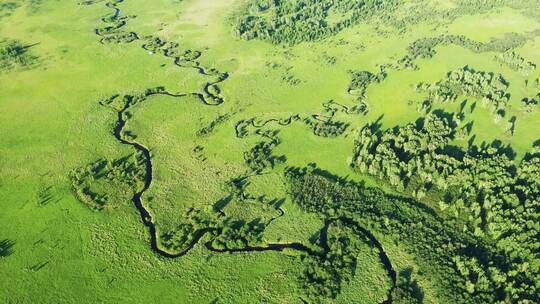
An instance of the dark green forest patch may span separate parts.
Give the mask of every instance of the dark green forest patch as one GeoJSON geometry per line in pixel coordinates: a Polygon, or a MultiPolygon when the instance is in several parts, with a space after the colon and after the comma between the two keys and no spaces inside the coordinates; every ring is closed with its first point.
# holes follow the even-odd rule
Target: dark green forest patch
{"type": "MultiPolygon", "coordinates": [[[[348,227],[365,226],[374,234],[386,235],[394,238],[409,252],[415,256],[422,272],[439,285],[436,291],[441,302],[452,303],[494,303],[526,299],[532,302],[539,301],[536,284],[538,277],[537,267],[538,258],[534,253],[538,245],[535,241],[538,235],[538,224],[531,219],[535,217],[534,208],[538,208],[539,183],[529,178],[538,174],[538,167],[530,163],[540,160],[538,156],[528,160],[520,167],[517,185],[526,185],[517,187],[527,191],[527,201],[523,203],[532,207],[533,213],[524,211],[520,214],[512,212],[511,223],[504,224],[513,232],[504,235],[521,236],[517,238],[499,235],[496,242],[486,242],[467,231],[462,230],[438,216],[430,209],[411,199],[386,194],[380,190],[345,180],[315,167],[289,169],[287,174],[291,182],[290,194],[296,203],[306,211],[317,213],[327,219],[346,219],[348,227]],[[519,223],[526,225],[518,228],[519,223]]],[[[344,272],[341,266],[347,263],[334,264],[326,262],[324,268],[316,267],[318,275],[308,275],[306,279],[313,284],[322,284],[326,286],[339,286],[344,272]]],[[[392,297],[418,301],[419,292],[408,277],[400,273],[397,277],[397,285],[392,292],[392,297]]],[[[326,293],[324,288],[318,288],[315,296],[326,298],[334,296],[331,292],[326,293]]],[[[346,254],[348,250],[340,250],[346,254]]]]}
{"type": "Polygon", "coordinates": [[[257,39],[266,40],[278,44],[284,43],[295,44],[305,41],[313,41],[330,36],[383,12],[387,13],[397,6],[398,1],[394,0],[300,0],[288,1],[266,0],[253,0],[243,10],[243,15],[237,22],[235,30],[238,36],[245,40],[257,39]]]}

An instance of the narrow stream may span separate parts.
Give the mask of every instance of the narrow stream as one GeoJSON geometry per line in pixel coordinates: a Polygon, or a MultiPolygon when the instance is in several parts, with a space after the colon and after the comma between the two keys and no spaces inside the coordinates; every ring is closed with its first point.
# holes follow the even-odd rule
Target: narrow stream
{"type": "MultiPolygon", "coordinates": [[[[171,253],[160,248],[158,241],[157,229],[152,214],[144,205],[142,199],[145,192],[151,187],[153,180],[153,164],[150,150],[144,145],[123,136],[123,131],[127,124],[126,114],[133,105],[132,99],[128,99],[122,109],[117,112],[117,121],[113,132],[116,139],[122,144],[131,146],[143,155],[145,160],[145,172],[144,185],[141,190],[135,193],[132,200],[140,215],[143,223],[148,229],[151,237],[151,247],[153,251],[162,256],[169,258],[177,258],[185,255],[208,233],[214,232],[215,228],[207,228],[199,230],[195,233],[193,240],[186,248],[176,253],[171,253]]],[[[281,251],[289,249],[303,252],[310,255],[320,255],[321,253],[310,248],[301,243],[267,244],[263,246],[247,246],[243,248],[223,249],[213,247],[211,241],[207,241],[204,245],[209,251],[219,253],[259,252],[270,251],[281,251]]],[[[366,236],[379,251],[379,256],[392,281],[392,286],[388,293],[387,299],[380,304],[393,304],[392,293],[396,286],[397,276],[389,258],[382,245],[371,232],[349,218],[343,217],[338,219],[354,227],[366,236]]],[[[220,73],[217,81],[206,83],[203,89],[203,93],[198,92],[192,93],[170,93],[165,91],[151,92],[144,95],[145,99],[155,95],[165,95],[175,97],[196,96],[206,105],[216,106],[222,104],[224,100],[209,91],[210,87],[224,81],[230,76],[226,73],[220,73]],[[205,96],[210,96],[210,102],[205,96]]],[[[207,76],[216,76],[215,70],[210,74],[194,60],[188,62],[193,64],[188,66],[182,65],[183,58],[171,55],[165,52],[164,56],[174,59],[174,64],[182,68],[196,68],[200,74],[207,76]]],[[[326,220],[319,239],[324,253],[330,250],[327,238],[327,229],[334,220],[326,220]]],[[[116,0],[106,3],[107,7],[113,9],[114,13],[110,18],[119,19],[122,11],[116,6],[125,0],[116,0]]],[[[294,118],[290,117],[287,121],[278,123],[285,125],[290,124],[294,118]]],[[[122,21],[117,29],[126,25],[125,21],[122,21]]],[[[101,36],[96,30],[96,34],[101,36]]]]}

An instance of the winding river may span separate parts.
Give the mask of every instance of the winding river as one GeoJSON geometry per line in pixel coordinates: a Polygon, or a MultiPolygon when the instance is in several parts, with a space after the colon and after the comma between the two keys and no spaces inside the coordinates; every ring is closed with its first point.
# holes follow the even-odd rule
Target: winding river
{"type": "MultiPolygon", "coordinates": [[[[153,180],[153,169],[152,156],[150,150],[142,144],[125,136],[124,131],[128,121],[126,113],[141,100],[136,101],[132,98],[127,98],[124,105],[117,113],[116,125],[113,131],[115,137],[121,144],[130,146],[144,156],[145,168],[144,186],[134,194],[132,200],[140,215],[142,221],[149,231],[151,238],[151,247],[154,252],[166,258],[176,258],[186,255],[208,233],[212,232],[217,228],[205,228],[195,232],[192,242],[179,252],[172,253],[163,249],[159,246],[158,233],[154,219],[151,213],[143,203],[143,197],[146,191],[151,187],[153,180]]],[[[392,281],[392,288],[388,291],[387,298],[380,304],[392,304],[392,294],[396,285],[397,275],[389,258],[382,245],[373,234],[350,218],[343,217],[336,219],[327,219],[320,233],[320,241],[323,252],[317,251],[301,243],[270,243],[263,246],[247,246],[243,248],[214,248],[211,241],[204,243],[205,248],[211,252],[222,253],[258,252],[273,251],[295,250],[310,255],[320,255],[330,251],[327,236],[329,225],[338,219],[353,227],[368,238],[373,246],[378,249],[380,259],[392,281]]],[[[174,60],[174,64],[181,68],[193,68],[198,70],[199,74],[207,76],[219,76],[216,81],[206,83],[200,92],[178,93],[171,93],[164,90],[149,91],[143,96],[145,100],[154,95],[164,95],[176,97],[196,96],[204,105],[217,106],[224,102],[223,98],[211,92],[210,88],[224,81],[230,76],[226,73],[220,73],[214,70],[209,72],[196,61],[200,53],[189,60],[164,50],[163,55],[174,60]]],[[[118,22],[111,27],[107,27],[106,35],[96,28],[96,34],[102,37],[121,30],[128,23],[121,17],[121,9],[117,6],[125,0],[113,0],[104,4],[115,12],[102,18],[102,22],[118,22]]],[[[270,120],[262,123],[262,125],[275,121],[284,127],[299,117],[292,116],[284,120],[270,120]]],[[[81,3],[86,5],[96,3],[96,1],[88,1],[81,3]]],[[[138,34],[132,33],[137,40],[141,40],[138,34]]],[[[251,120],[253,126],[260,126],[251,120]]],[[[141,48],[148,50],[145,44],[141,48]]]]}

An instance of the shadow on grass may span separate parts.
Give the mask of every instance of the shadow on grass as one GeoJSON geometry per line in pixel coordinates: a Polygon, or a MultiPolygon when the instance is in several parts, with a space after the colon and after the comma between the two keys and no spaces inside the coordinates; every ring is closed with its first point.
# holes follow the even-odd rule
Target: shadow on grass
{"type": "Polygon", "coordinates": [[[6,257],[12,254],[13,252],[13,247],[15,243],[14,241],[7,239],[5,239],[0,241],[0,257],[6,257]]]}

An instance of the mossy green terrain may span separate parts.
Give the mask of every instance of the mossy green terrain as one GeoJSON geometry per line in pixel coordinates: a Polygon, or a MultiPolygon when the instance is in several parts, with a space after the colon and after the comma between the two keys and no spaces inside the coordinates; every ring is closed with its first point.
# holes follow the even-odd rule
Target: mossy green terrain
{"type": "Polygon", "coordinates": [[[397,303],[539,303],[540,297],[540,3],[535,0],[338,0],[221,0],[113,0],[63,1],[9,0],[0,4],[0,246],[0,302],[5,303],[397,303]]]}

